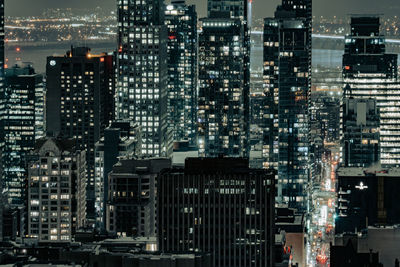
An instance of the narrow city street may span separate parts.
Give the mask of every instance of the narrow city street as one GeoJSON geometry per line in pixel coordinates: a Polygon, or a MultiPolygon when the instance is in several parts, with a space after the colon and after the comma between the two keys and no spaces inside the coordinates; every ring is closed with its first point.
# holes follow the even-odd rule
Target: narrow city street
{"type": "Polygon", "coordinates": [[[323,159],[321,176],[316,179],[312,192],[312,199],[310,216],[309,217],[310,223],[308,231],[307,254],[307,266],[329,266],[329,262],[330,242],[333,242],[334,236],[335,209],[336,201],[335,187],[336,185],[336,176],[335,172],[337,167],[337,160],[335,156],[328,156],[323,159]]]}

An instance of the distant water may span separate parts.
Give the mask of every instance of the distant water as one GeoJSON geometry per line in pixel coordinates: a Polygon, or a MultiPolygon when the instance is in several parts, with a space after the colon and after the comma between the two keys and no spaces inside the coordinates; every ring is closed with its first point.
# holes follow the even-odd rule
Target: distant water
{"type": "MultiPolygon", "coordinates": [[[[18,58],[20,58],[22,62],[32,62],[37,73],[45,73],[46,61],[47,56],[58,55],[63,55],[70,49],[70,45],[62,44],[57,46],[53,45],[47,46],[45,45],[36,47],[28,46],[20,46],[20,52],[17,52],[15,46],[6,46],[6,57],[8,61],[7,65],[10,67],[16,63],[18,58]]],[[[312,53],[312,60],[313,66],[320,66],[332,68],[340,67],[342,63],[343,50],[318,49],[314,49],[312,53]]],[[[252,69],[262,68],[263,62],[262,64],[263,53],[261,48],[252,49],[251,60],[252,69]]],[[[116,45],[111,43],[90,45],[93,53],[110,52],[116,48],[116,45]]]]}
{"type": "MultiPolygon", "coordinates": [[[[6,46],[5,51],[5,55],[8,60],[7,64],[9,68],[17,63],[17,58],[20,58],[22,62],[32,62],[35,69],[37,73],[45,73],[46,65],[46,60],[48,56],[59,55],[64,55],[70,49],[70,45],[64,44],[47,46],[46,45],[42,46],[35,47],[29,46],[19,46],[21,52],[17,52],[15,46],[6,46]]],[[[91,53],[111,52],[116,49],[116,45],[109,43],[104,43],[106,44],[89,45],[92,49],[91,53]]]]}

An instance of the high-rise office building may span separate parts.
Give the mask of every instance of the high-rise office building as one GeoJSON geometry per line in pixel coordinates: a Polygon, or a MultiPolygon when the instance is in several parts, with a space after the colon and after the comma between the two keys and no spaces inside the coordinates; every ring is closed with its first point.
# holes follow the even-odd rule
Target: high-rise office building
{"type": "Polygon", "coordinates": [[[77,140],[77,144],[87,151],[86,155],[88,172],[87,203],[88,218],[93,220],[95,213],[94,209],[95,159],[95,145],[102,135],[104,130],[113,119],[113,113],[111,109],[113,105],[114,93],[114,78],[113,57],[109,55],[95,55],[90,53],[90,49],[86,47],[73,47],[63,56],[51,56],[47,58],[46,74],[47,78],[46,121],[47,133],[54,136],[61,136],[65,138],[73,138],[77,140]]]}
{"type": "Polygon", "coordinates": [[[248,2],[251,2],[251,0],[208,0],[208,4],[207,8],[209,17],[211,16],[213,12],[228,12],[231,18],[232,18],[240,19],[247,22],[248,12],[247,7],[248,9],[248,2]]]}
{"type": "Polygon", "coordinates": [[[118,35],[119,49],[117,55],[117,70],[118,82],[116,96],[116,115],[118,119],[136,121],[142,128],[142,155],[148,157],[172,156],[172,134],[168,127],[168,114],[167,110],[168,98],[167,38],[167,27],[164,23],[164,0],[140,1],[134,1],[118,0],[118,35]]]}
{"type": "Polygon", "coordinates": [[[343,135],[341,142],[342,148],[342,165],[346,167],[367,167],[379,163],[380,151],[380,140],[379,129],[380,121],[379,110],[375,99],[363,99],[345,98],[342,105],[343,109],[342,127],[343,135]]]}
{"type": "Polygon", "coordinates": [[[400,124],[399,120],[400,116],[400,85],[398,82],[397,54],[390,54],[386,53],[385,38],[379,31],[380,25],[380,18],[377,16],[365,17],[367,16],[353,16],[351,19],[351,33],[345,39],[345,53],[343,56],[343,76],[346,87],[344,91],[343,97],[347,98],[352,97],[366,99],[372,98],[376,99],[380,114],[380,160],[382,165],[387,167],[400,166],[400,124]]]}
{"type": "Polygon", "coordinates": [[[115,233],[120,236],[128,236],[135,237],[139,236],[148,237],[152,237],[156,236],[156,180],[160,172],[164,169],[171,168],[171,159],[165,158],[155,158],[151,159],[144,159],[140,160],[134,159],[121,159],[113,168],[109,175],[107,213],[106,228],[108,232],[115,233]]]}
{"type": "Polygon", "coordinates": [[[24,204],[24,194],[26,170],[26,156],[28,152],[34,148],[36,134],[43,135],[43,108],[38,108],[43,106],[43,79],[42,75],[35,74],[34,69],[30,66],[21,67],[17,66],[7,69],[5,76],[5,83],[3,101],[4,108],[1,119],[1,129],[3,141],[2,166],[3,166],[3,185],[5,190],[7,190],[8,197],[12,204],[24,204]]]}
{"type": "Polygon", "coordinates": [[[186,6],[184,0],[174,0],[167,7],[165,11],[165,23],[168,28],[168,102],[169,127],[173,134],[174,141],[178,141],[188,140],[191,145],[197,145],[197,48],[198,41],[197,26],[197,13],[194,5],[186,6]]]}
{"type": "Polygon", "coordinates": [[[112,170],[113,166],[117,163],[120,158],[126,158],[131,159],[140,156],[141,150],[141,133],[139,125],[131,121],[124,121],[116,120],[111,123],[111,125],[104,130],[104,136],[96,143],[95,150],[95,198],[96,220],[96,224],[98,228],[104,230],[105,228],[105,215],[106,217],[105,209],[108,198],[108,175],[112,170]]]}
{"type": "Polygon", "coordinates": [[[75,144],[75,140],[66,140],[51,138],[38,139],[34,149],[29,156],[27,190],[28,235],[33,238],[37,239],[41,242],[72,242],[72,238],[77,229],[86,226],[86,166],[85,151],[78,150],[75,144]]]}
{"type": "Polygon", "coordinates": [[[278,6],[274,18],[266,18],[264,25],[264,93],[266,97],[265,104],[265,126],[263,155],[265,159],[264,167],[278,169],[278,201],[288,203],[290,207],[294,207],[302,209],[306,209],[307,196],[306,187],[310,177],[309,124],[309,106],[311,86],[311,0],[283,0],[282,5],[278,6]]]}
{"type": "Polygon", "coordinates": [[[190,251],[204,253],[210,253],[212,258],[211,267],[274,266],[274,260],[275,232],[274,228],[275,214],[275,170],[249,169],[249,163],[247,159],[239,158],[186,158],[185,167],[181,169],[177,168],[165,170],[161,173],[157,182],[158,206],[158,232],[160,252],[185,252],[190,251]]]}
{"type": "Polygon", "coordinates": [[[238,18],[231,17],[230,11],[213,11],[208,18],[201,19],[203,30],[199,37],[199,74],[198,125],[198,137],[199,155],[205,157],[215,157],[221,154],[232,157],[248,157],[249,116],[249,42],[246,22],[238,18]]]}

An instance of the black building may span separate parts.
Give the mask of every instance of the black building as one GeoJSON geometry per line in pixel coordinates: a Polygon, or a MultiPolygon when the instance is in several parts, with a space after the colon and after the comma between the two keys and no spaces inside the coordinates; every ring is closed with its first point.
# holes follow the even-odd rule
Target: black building
{"type": "Polygon", "coordinates": [[[156,179],[161,170],[171,168],[171,160],[166,158],[152,158],[140,160],[130,159],[121,159],[113,168],[108,177],[108,198],[106,210],[106,227],[107,231],[117,234],[119,236],[129,236],[134,237],[139,236],[148,237],[152,237],[156,236],[156,179]]]}
{"type": "Polygon", "coordinates": [[[108,175],[120,158],[126,158],[130,159],[139,157],[141,152],[141,133],[139,125],[131,121],[114,120],[104,131],[104,136],[95,144],[95,197],[96,223],[97,227],[104,231],[105,227],[105,218],[106,214],[105,209],[108,198],[108,175]]]}
{"type": "Polygon", "coordinates": [[[336,220],[336,233],[361,231],[369,226],[388,226],[400,223],[400,208],[398,204],[400,198],[398,193],[400,189],[400,170],[397,168],[389,169],[371,168],[370,169],[364,168],[340,168],[338,171],[338,184],[337,188],[338,198],[338,217],[336,220]]]}
{"type": "Polygon", "coordinates": [[[382,267],[379,261],[379,252],[373,252],[371,249],[370,252],[358,252],[358,242],[357,237],[348,236],[344,238],[346,243],[342,245],[332,245],[331,243],[330,250],[330,266],[335,267],[362,267],[366,266],[375,267],[382,267]]]}
{"type": "Polygon", "coordinates": [[[379,163],[380,155],[380,136],[379,131],[380,121],[379,110],[375,99],[363,99],[345,98],[343,101],[343,122],[342,156],[343,160],[342,165],[346,167],[368,167],[371,165],[379,163]]]}
{"type": "Polygon", "coordinates": [[[197,54],[198,37],[197,28],[197,14],[195,5],[186,5],[184,0],[173,0],[170,5],[167,5],[165,12],[165,23],[168,28],[168,46],[167,50],[168,54],[168,100],[169,128],[172,129],[174,141],[178,141],[188,140],[191,145],[197,145],[197,98],[198,78],[197,67],[198,69],[197,54]]]}
{"type": "Polygon", "coordinates": [[[242,19],[242,20],[247,22],[248,12],[248,4],[249,0],[208,0],[207,10],[208,12],[208,16],[209,16],[214,12],[227,11],[230,15],[231,16],[229,17],[242,19]]]}
{"type": "Polygon", "coordinates": [[[311,0],[283,0],[281,5],[277,8],[274,18],[266,18],[264,22],[264,68],[265,122],[264,143],[263,155],[264,159],[264,167],[278,169],[278,190],[277,195],[280,202],[287,203],[292,207],[306,209],[307,197],[306,187],[310,176],[310,142],[309,108],[311,85],[311,0]]]}
{"type": "Polygon", "coordinates": [[[86,156],[88,172],[87,201],[87,205],[88,219],[94,219],[94,200],[95,196],[94,192],[95,162],[95,144],[103,134],[104,130],[113,119],[114,87],[114,78],[113,57],[105,54],[99,55],[94,55],[90,53],[90,48],[84,47],[72,48],[63,56],[51,56],[47,58],[46,74],[47,78],[46,116],[47,128],[47,134],[55,136],[61,136],[65,138],[73,138],[77,141],[77,145],[83,147],[87,152],[86,156]]]}
{"type": "Polygon", "coordinates": [[[249,75],[248,68],[249,48],[247,28],[245,23],[239,19],[230,17],[229,12],[212,12],[211,17],[202,19],[203,31],[199,37],[199,88],[198,115],[199,155],[205,157],[215,157],[219,155],[234,157],[246,157],[248,153],[249,102],[249,75]]]}
{"type": "Polygon", "coordinates": [[[186,160],[184,169],[174,169],[164,170],[160,175],[157,182],[158,188],[158,231],[160,251],[172,253],[190,251],[212,254],[212,266],[218,267],[261,266],[273,266],[274,258],[274,227],[275,213],[274,208],[275,174],[273,170],[249,169],[248,159],[238,158],[191,158],[186,160]]]}

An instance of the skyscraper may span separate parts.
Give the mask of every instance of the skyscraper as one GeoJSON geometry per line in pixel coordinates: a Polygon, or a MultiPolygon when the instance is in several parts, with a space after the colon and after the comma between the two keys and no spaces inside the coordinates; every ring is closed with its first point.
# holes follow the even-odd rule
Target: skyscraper
{"type": "Polygon", "coordinates": [[[186,6],[184,0],[174,0],[167,7],[165,13],[165,23],[168,28],[168,100],[169,128],[172,129],[174,141],[188,140],[191,145],[197,145],[197,63],[197,47],[198,43],[197,24],[197,13],[194,5],[186,6]]]}
{"type": "Polygon", "coordinates": [[[275,231],[274,225],[275,219],[275,175],[273,170],[257,169],[249,169],[249,163],[247,159],[239,158],[186,158],[184,170],[176,168],[162,171],[157,181],[158,189],[158,232],[160,251],[174,253],[191,251],[203,253],[210,253],[212,258],[211,267],[273,266],[274,261],[275,231]]]}
{"type": "Polygon", "coordinates": [[[387,167],[400,166],[400,123],[398,119],[400,118],[400,85],[398,81],[397,54],[386,54],[385,37],[379,32],[380,24],[380,18],[377,16],[365,17],[367,16],[353,16],[351,19],[351,33],[345,38],[345,53],[343,56],[343,76],[346,86],[344,92],[343,97],[347,98],[351,97],[356,98],[367,99],[372,98],[376,99],[380,114],[380,160],[382,165],[387,167]]]}
{"type": "Polygon", "coordinates": [[[82,151],[77,148],[74,140],[66,140],[51,138],[38,139],[34,149],[29,156],[31,161],[28,164],[28,185],[27,202],[28,224],[28,235],[42,242],[72,242],[72,237],[79,228],[86,226],[86,166],[85,151],[82,151]]]}
{"type": "Polygon", "coordinates": [[[263,152],[265,159],[264,166],[278,169],[278,201],[289,203],[290,207],[305,209],[307,197],[306,186],[309,180],[309,162],[310,158],[309,143],[309,105],[311,86],[311,0],[297,0],[293,1],[283,0],[282,5],[278,6],[274,18],[266,18],[264,25],[264,90],[266,115],[263,152]]]}
{"type": "Polygon", "coordinates": [[[213,12],[228,12],[230,17],[233,18],[240,19],[246,22],[248,15],[248,2],[251,2],[251,0],[208,0],[208,4],[207,8],[209,17],[211,16],[213,12]]]}
{"type": "Polygon", "coordinates": [[[168,96],[167,84],[168,80],[167,71],[167,28],[164,24],[164,0],[140,1],[134,1],[118,0],[118,39],[119,45],[117,59],[117,70],[118,82],[116,96],[116,115],[118,119],[133,120],[142,127],[142,155],[149,157],[170,156],[172,152],[172,133],[168,129],[168,114],[167,110],[168,96]]]}
{"type": "Polygon", "coordinates": [[[104,130],[113,119],[113,114],[109,107],[113,107],[114,91],[114,78],[113,57],[109,55],[93,55],[88,47],[73,47],[63,56],[52,56],[47,58],[46,72],[47,76],[46,118],[47,126],[47,133],[54,136],[61,136],[65,138],[73,138],[77,140],[77,144],[87,151],[86,157],[88,172],[87,203],[88,218],[94,220],[94,200],[95,196],[94,192],[95,162],[95,145],[102,135],[104,130]]]}
{"type": "Polygon", "coordinates": [[[43,116],[43,110],[38,109],[38,105],[43,107],[43,76],[35,73],[34,69],[30,65],[23,67],[16,66],[7,70],[5,76],[4,99],[3,98],[4,109],[1,120],[2,126],[1,132],[4,142],[2,158],[3,170],[3,184],[8,193],[9,200],[14,204],[24,204],[24,194],[26,170],[26,156],[28,152],[34,148],[36,133],[43,133],[43,121],[39,121],[43,116]],[[36,113],[41,111],[41,115],[36,113]]]}
{"type": "Polygon", "coordinates": [[[104,130],[104,136],[95,144],[95,197],[96,223],[97,227],[103,230],[105,229],[105,218],[106,214],[105,210],[108,199],[108,175],[112,170],[113,167],[118,161],[122,157],[130,159],[139,157],[141,152],[141,135],[140,126],[134,122],[116,120],[111,123],[111,125],[104,130]]]}
{"type": "Polygon", "coordinates": [[[209,17],[202,19],[203,30],[199,37],[199,107],[198,116],[199,128],[198,136],[199,155],[204,157],[215,157],[222,154],[233,157],[247,157],[249,152],[248,142],[249,136],[249,85],[250,78],[249,73],[250,43],[246,17],[247,1],[211,1],[209,3],[209,17]]]}

